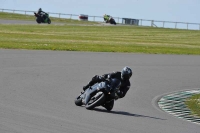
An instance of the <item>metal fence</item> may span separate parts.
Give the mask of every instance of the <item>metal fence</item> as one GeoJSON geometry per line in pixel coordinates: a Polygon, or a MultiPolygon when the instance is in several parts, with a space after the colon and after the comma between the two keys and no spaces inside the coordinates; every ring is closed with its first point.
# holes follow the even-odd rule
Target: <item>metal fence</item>
{"type": "MultiPolygon", "coordinates": [[[[168,28],[179,29],[196,30],[200,30],[200,23],[196,23],[182,22],[162,21],[152,20],[142,19],[138,19],[139,21],[139,26],[149,26],[153,27],[168,28]]],[[[68,14],[58,13],[46,12],[49,13],[50,17],[54,17],[58,18],[69,19],[79,20],[79,15],[73,14],[68,14]]],[[[1,12],[15,13],[29,15],[33,15],[34,11],[17,10],[7,9],[0,9],[1,12]]],[[[103,22],[103,16],[89,16],[88,14],[88,21],[101,22],[103,22]]],[[[117,23],[122,24],[122,18],[118,17],[113,17],[117,23]]]]}

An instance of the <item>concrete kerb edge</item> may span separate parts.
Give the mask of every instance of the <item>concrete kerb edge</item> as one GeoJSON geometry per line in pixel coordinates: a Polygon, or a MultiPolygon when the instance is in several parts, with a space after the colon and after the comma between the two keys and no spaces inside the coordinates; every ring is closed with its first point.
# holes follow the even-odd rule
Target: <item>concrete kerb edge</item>
{"type": "Polygon", "coordinates": [[[151,102],[153,107],[159,111],[168,115],[169,116],[171,116],[177,119],[182,119],[180,120],[186,121],[192,123],[198,124],[200,123],[192,122],[182,118],[178,118],[178,117],[171,114],[165,111],[159,107],[158,103],[161,98],[167,95],[168,95],[180,92],[181,93],[182,92],[191,91],[200,90],[200,88],[194,88],[192,89],[188,89],[175,91],[167,93],[162,94],[157,96],[153,98],[151,102]]]}

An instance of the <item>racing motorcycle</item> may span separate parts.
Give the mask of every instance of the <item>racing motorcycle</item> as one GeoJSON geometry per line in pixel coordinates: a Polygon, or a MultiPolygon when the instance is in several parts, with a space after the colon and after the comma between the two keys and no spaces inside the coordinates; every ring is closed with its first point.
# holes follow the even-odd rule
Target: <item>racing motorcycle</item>
{"type": "Polygon", "coordinates": [[[114,78],[112,79],[106,80],[99,83],[97,83],[92,86],[91,86],[84,91],[86,92],[81,92],[81,94],[75,99],[75,103],[78,107],[79,106],[85,105],[85,108],[89,110],[96,108],[94,107],[102,106],[108,110],[108,111],[112,110],[112,109],[114,105],[114,101],[116,97],[115,94],[119,89],[121,84],[121,81],[118,79],[114,78]]]}
{"type": "Polygon", "coordinates": [[[47,14],[43,14],[45,15],[45,19],[44,20],[44,16],[42,16],[34,12],[35,18],[36,16],[36,21],[38,24],[42,23],[46,23],[50,24],[51,22],[50,17],[49,19],[49,14],[45,13],[47,14]]]}
{"type": "Polygon", "coordinates": [[[109,20],[106,20],[106,23],[108,23],[116,25],[116,23],[113,17],[110,17],[109,20]]]}

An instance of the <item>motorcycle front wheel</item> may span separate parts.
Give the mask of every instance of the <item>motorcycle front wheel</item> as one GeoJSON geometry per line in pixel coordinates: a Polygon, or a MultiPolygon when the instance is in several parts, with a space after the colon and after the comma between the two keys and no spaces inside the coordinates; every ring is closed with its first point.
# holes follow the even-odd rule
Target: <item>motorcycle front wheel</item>
{"type": "Polygon", "coordinates": [[[75,103],[77,106],[81,106],[83,103],[82,102],[82,98],[80,96],[82,95],[80,95],[75,99],[75,103]]]}
{"type": "Polygon", "coordinates": [[[103,102],[104,104],[106,97],[105,99],[105,94],[102,92],[98,92],[100,93],[92,97],[86,105],[86,107],[85,105],[86,109],[90,110],[96,107],[96,106],[100,106],[103,102]]]}
{"type": "Polygon", "coordinates": [[[36,21],[39,25],[41,23],[41,19],[38,17],[37,17],[36,21]]]}

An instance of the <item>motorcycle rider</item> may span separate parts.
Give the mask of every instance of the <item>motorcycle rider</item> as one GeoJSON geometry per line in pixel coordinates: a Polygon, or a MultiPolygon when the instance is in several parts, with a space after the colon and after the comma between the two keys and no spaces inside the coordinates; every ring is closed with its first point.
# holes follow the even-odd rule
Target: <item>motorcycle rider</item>
{"type": "Polygon", "coordinates": [[[104,16],[104,20],[106,23],[109,22],[111,16],[109,15],[104,14],[103,18],[104,16]]]}
{"type": "Polygon", "coordinates": [[[47,13],[43,11],[42,12],[42,8],[39,8],[37,14],[42,17],[40,18],[43,18],[44,21],[46,18],[47,13]]]}
{"type": "MultiPolygon", "coordinates": [[[[95,75],[87,85],[83,86],[83,89],[84,91],[91,86],[98,82],[101,82],[106,80],[104,79],[109,79],[114,78],[119,79],[121,81],[121,85],[119,89],[116,93],[115,96],[115,100],[117,100],[119,98],[123,98],[125,96],[131,85],[129,79],[130,79],[132,75],[132,71],[130,67],[126,66],[120,71],[122,72],[118,71],[114,72],[102,75],[102,76],[95,75]]],[[[112,104],[114,104],[114,100],[113,103],[110,104],[113,106],[112,104]]]]}

